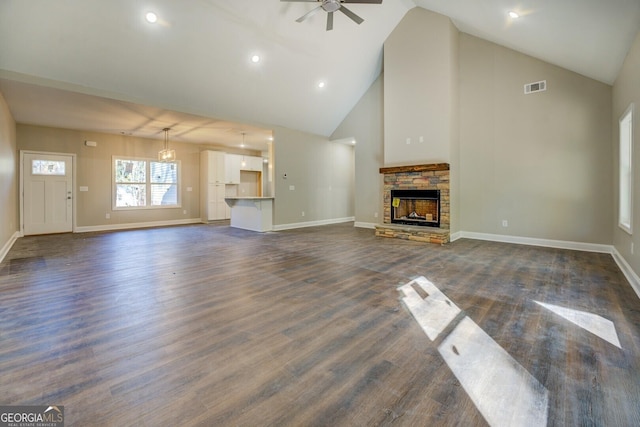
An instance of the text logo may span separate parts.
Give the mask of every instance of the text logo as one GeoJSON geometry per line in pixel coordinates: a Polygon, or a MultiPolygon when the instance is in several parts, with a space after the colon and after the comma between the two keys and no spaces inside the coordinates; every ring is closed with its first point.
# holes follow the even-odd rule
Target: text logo
{"type": "Polygon", "coordinates": [[[41,405],[39,406],[0,406],[0,427],[64,427],[64,406],[55,406],[41,405]]]}

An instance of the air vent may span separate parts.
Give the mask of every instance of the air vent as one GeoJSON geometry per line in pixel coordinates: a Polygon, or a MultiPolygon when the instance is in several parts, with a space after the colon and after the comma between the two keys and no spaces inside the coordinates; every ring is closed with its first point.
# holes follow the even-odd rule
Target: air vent
{"type": "Polygon", "coordinates": [[[524,85],[524,92],[525,94],[529,94],[546,90],[546,80],[545,80],[537,82],[531,83],[529,83],[524,85]]]}

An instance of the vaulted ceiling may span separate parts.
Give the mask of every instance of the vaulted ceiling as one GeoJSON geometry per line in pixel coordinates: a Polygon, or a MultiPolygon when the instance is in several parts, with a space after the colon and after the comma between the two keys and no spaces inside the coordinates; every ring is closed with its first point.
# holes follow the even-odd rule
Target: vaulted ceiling
{"type": "Polygon", "coordinates": [[[459,30],[522,52],[612,85],[640,26],[640,0],[384,0],[381,5],[349,4],[349,9],[365,19],[359,26],[342,13],[335,14],[333,31],[325,31],[326,14],[323,10],[301,23],[295,20],[318,5],[314,2],[282,2],[278,0],[3,0],[0,4],[0,90],[17,122],[138,136],[162,138],[162,127],[172,127],[172,140],[239,145],[241,132],[247,132],[247,142],[260,150],[275,125],[329,136],[382,71],[383,42],[403,17],[412,7],[422,7],[450,17],[459,30]],[[159,18],[155,25],[145,21],[145,14],[152,10],[159,18]],[[508,17],[509,10],[520,13],[518,20],[508,17]],[[261,58],[256,64],[250,60],[256,54],[261,58]]]}

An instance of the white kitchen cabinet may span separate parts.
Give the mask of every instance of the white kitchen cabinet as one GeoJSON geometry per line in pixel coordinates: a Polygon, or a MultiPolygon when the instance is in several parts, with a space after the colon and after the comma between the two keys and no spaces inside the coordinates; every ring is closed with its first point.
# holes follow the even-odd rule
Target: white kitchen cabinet
{"type": "MultiPolygon", "coordinates": [[[[225,198],[230,197],[237,197],[238,193],[238,185],[234,184],[230,185],[228,184],[226,185],[225,186],[225,198]]],[[[231,209],[228,203],[225,202],[225,219],[230,219],[231,217],[231,209]]]]}
{"type": "Polygon", "coordinates": [[[263,159],[260,157],[256,157],[252,156],[248,158],[248,163],[251,171],[262,172],[263,168],[263,159]]]}
{"type": "Polygon", "coordinates": [[[242,165],[241,163],[240,170],[245,171],[251,171],[262,172],[263,168],[263,161],[261,157],[251,156],[241,156],[241,160],[245,160],[242,165]]]}
{"type": "Polygon", "coordinates": [[[242,155],[232,154],[225,154],[225,182],[228,184],[240,184],[240,172],[242,159],[242,155]]]}
{"type": "Polygon", "coordinates": [[[226,153],[215,151],[206,150],[201,152],[201,179],[205,177],[207,183],[225,183],[225,159],[226,153]]]}
{"type": "Polygon", "coordinates": [[[201,152],[200,165],[200,202],[201,218],[202,222],[206,222],[214,220],[219,220],[228,219],[227,210],[227,206],[224,200],[225,196],[225,153],[214,151],[206,150],[201,152]]]}
{"type": "Polygon", "coordinates": [[[207,201],[208,206],[207,213],[207,221],[216,220],[228,219],[229,217],[226,212],[228,207],[225,201],[225,184],[208,184],[207,201]]]}

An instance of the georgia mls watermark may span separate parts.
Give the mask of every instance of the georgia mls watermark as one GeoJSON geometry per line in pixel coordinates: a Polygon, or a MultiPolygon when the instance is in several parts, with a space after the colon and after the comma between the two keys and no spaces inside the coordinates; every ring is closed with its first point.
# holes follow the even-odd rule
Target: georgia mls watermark
{"type": "Polygon", "coordinates": [[[49,406],[45,405],[35,406],[12,406],[0,405],[0,427],[64,427],[64,406],[49,406]]]}

